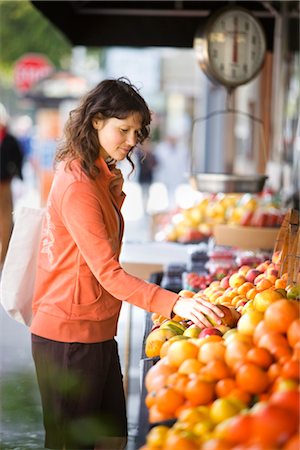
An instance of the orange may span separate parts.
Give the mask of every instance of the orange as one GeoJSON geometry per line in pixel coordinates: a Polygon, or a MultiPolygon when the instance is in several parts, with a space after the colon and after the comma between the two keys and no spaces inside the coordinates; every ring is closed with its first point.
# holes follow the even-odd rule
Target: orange
{"type": "MultiPolygon", "coordinates": [[[[289,348],[287,339],[281,334],[280,333],[268,331],[263,335],[261,337],[257,345],[260,347],[265,348],[270,351],[271,354],[274,355],[277,349],[281,347],[286,347],[287,349],[289,348]]],[[[280,353],[278,349],[278,354],[280,353]]]]}
{"type": "Polygon", "coordinates": [[[175,372],[175,368],[170,366],[167,364],[165,359],[162,359],[159,361],[149,369],[145,377],[145,386],[148,392],[155,391],[165,384],[165,382],[167,379],[168,375],[175,372]]]}
{"type": "Polygon", "coordinates": [[[287,344],[283,344],[275,347],[273,352],[272,353],[275,359],[279,361],[282,364],[286,361],[290,359],[292,356],[292,350],[287,344]]]}
{"type": "Polygon", "coordinates": [[[187,400],[185,400],[183,404],[176,409],[175,413],[175,417],[178,418],[182,412],[188,409],[193,408],[195,407],[187,400]]]}
{"type": "Polygon", "coordinates": [[[156,398],[156,393],[157,392],[153,391],[148,393],[147,394],[145,398],[145,405],[146,405],[148,409],[155,404],[156,398]]]}
{"type": "Polygon", "coordinates": [[[271,289],[265,289],[264,291],[258,292],[254,298],[254,304],[256,309],[261,312],[265,312],[268,307],[274,302],[278,300],[283,298],[282,294],[279,292],[275,290],[271,289]]]}
{"type": "Polygon", "coordinates": [[[248,352],[252,346],[249,342],[245,342],[237,340],[230,340],[226,347],[225,356],[225,361],[228,366],[235,372],[238,367],[243,363],[246,361],[246,356],[248,352]]]}
{"type": "Polygon", "coordinates": [[[291,347],[295,347],[298,342],[299,344],[300,340],[300,318],[298,318],[291,322],[290,324],[287,331],[287,337],[289,344],[291,347]]]}
{"type": "Polygon", "coordinates": [[[268,403],[257,409],[253,415],[253,436],[255,440],[265,445],[267,445],[271,448],[281,448],[285,441],[296,433],[298,425],[297,417],[292,414],[287,410],[277,405],[268,403]]]}
{"type": "Polygon", "coordinates": [[[284,363],[284,364],[281,371],[281,375],[283,378],[299,380],[300,376],[300,366],[298,361],[291,359],[284,363]]]}
{"type": "Polygon", "coordinates": [[[299,404],[300,406],[300,394],[299,390],[295,389],[296,390],[280,391],[273,392],[269,399],[269,403],[276,404],[290,411],[290,412],[298,417],[300,413],[299,404]]]}
{"type": "Polygon", "coordinates": [[[215,391],[217,395],[217,397],[224,397],[230,394],[231,391],[236,388],[236,383],[235,379],[229,377],[227,378],[223,378],[216,382],[215,391]]]}
{"type": "Polygon", "coordinates": [[[156,402],[155,402],[158,409],[160,411],[167,414],[174,414],[175,411],[184,401],[185,400],[183,395],[171,387],[165,386],[158,390],[156,394],[156,402]]]}
{"type": "Polygon", "coordinates": [[[281,299],[272,304],[266,309],[264,317],[265,322],[267,327],[272,331],[280,333],[287,333],[288,329],[292,322],[298,318],[299,313],[299,309],[297,303],[291,300],[285,299],[281,299]]]}
{"type": "Polygon", "coordinates": [[[260,367],[252,363],[245,363],[240,366],[237,370],[236,376],[236,380],[237,386],[243,389],[252,394],[258,394],[264,392],[268,388],[269,384],[269,378],[267,372],[260,367]]]}
{"type": "Polygon", "coordinates": [[[178,368],[182,363],[184,361],[189,358],[197,358],[198,352],[198,347],[192,343],[188,340],[179,340],[172,343],[168,350],[167,355],[167,359],[169,364],[173,367],[178,368]]]}
{"type": "Polygon", "coordinates": [[[206,363],[214,359],[224,360],[226,347],[223,341],[219,341],[221,342],[206,342],[200,347],[198,357],[201,363],[206,363]]]}
{"type": "Polygon", "coordinates": [[[291,436],[285,444],[283,448],[283,450],[299,450],[300,446],[300,434],[297,433],[292,436],[292,438],[291,436]]]}
{"type": "Polygon", "coordinates": [[[147,435],[146,440],[147,445],[151,447],[151,448],[155,447],[159,447],[164,445],[169,428],[165,426],[161,425],[159,425],[152,428],[147,435]]]}
{"type": "Polygon", "coordinates": [[[199,347],[200,347],[205,344],[209,342],[218,342],[223,341],[223,340],[222,336],[218,335],[209,335],[202,338],[198,339],[198,343],[199,347]]]}
{"type": "Polygon", "coordinates": [[[217,359],[213,359],[209,361],[208,361],[206,365],[202,368],[201,373],[208,376],[212,381],[215,381],[228,378],[231,376],[231,371],[230,369],[225,362],[225,361],[217,359]]]}
{"type": "Polygon", "coordinates": [[[196,406],[201,405],[205,405],[209,403],[213,400],[215,393],[215,383],[204,380],[200,376],[192,379],[188,382],[185,388],[184,392],[185,396],[192,404],[196,406]]]}
{"type": "Polygon", "coordinates": [[[182,362],[178,369],[178,373],[184,374],[199,373],[202,368],[205,365],[196,358],[189,358],[182,362]]]}
{"type": "Polygon", "coordinates": [[[260,339],[262,336],[270,331],[267,327],[265,322],[266,321],[262,320],[257,325],[255,329],[252,337],[253,339],[253,343],[257,346],[260,339]]]}
{"type": "Polygon", "coordinates": [[[161,347],[159,355],[162,360],[167,354],[169,348],[172,343],[178,340],[188,339],[187,337],[182,334],[175,334],[177,335],[173,336],[164,342],[161,347]]]}
{"type": "Polygon", "coordinates": [[[255,364],[264,369],[268,369],[273,362],[273,358],[270,352],[266,349],[265,348],[253,347],[248,352],[246,356],[247,363],[248,362],[250,362],[255,364]]]}
{"type": "Polygon", "coordinates": [[[170,429],[167,435],[167,437],[163,448],[170,450],[198,450],[198,445],[194,441],[185,435],[187,434],[176,430],[170,429]]]}
{"type": "Polygon", "coordinates": [[[166,385],[171,387],[175,390],[180,393],[183,393],[186,385],[189,380],[188,376],[186,374],[178,373],[180,372],[176,372],[169,375],[166,381],[166,385]]]}
{"type": "Polygon", "coordinates": [[[246,405],[250,404],[250,403],[252,399],[252,395],[244,389],[237,387],[233,389],[232,390],[227,396],[227,397],[231,398],[236,399],[242,402],[246,405]]]}
{"type": "Polygon", "coordinates": [[[165,413],[162,412],[158,409],[156,403],[149,408],[148,415],[149,423],[157,423],[172,419],[174,418],[173,414],[169,414],[165,413]]]}
{"type": "MultiPolygon", "coordinates": [[[[251,414],[239,414],[226,421],[222,427],[222,431],[221,432],[224,439],[232,444],[237,444],[244,443],[250,440],[252,436],[252,418],[251,414]]],[[[218,428],[216,429],[217,433],[218,433],[218,428]]]]}
{"type": "Polygon", "coordinates": [[[269,378],[271,382],[274,382],[277,378],[281,376],[281,372],[282,368],[280,364],[278,362],[274,362],[276,363],[271,364],[267,371],[268,373],[269,378]]]}
{"type": "Polygon", "coordinates": [[[272,385],[271,390],[271,392],[278,392],[293,391],[299,389],[299,384],[297,380],[284,378],[282,376],[278,376],[280,377],[276,378],[272,385]]]}
{"type": "Polygon", "coordinates": [[[293,359],[297,360],[300,364],[300,340],[294,345],[293,352],[293,359]]]}
{"type": "Polygon", "coordinates": [[[222,439],[218,438],[212,438],[203,443],[201,447],[201,450],[231,450],[232,448],[231,444],[228,443],[222,439]]]}

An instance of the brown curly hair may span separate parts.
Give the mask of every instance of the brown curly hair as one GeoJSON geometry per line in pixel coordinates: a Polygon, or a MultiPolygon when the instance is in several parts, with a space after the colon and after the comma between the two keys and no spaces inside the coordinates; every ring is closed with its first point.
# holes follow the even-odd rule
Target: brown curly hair
{"type": "MultiPolygon", "coordinates": [[[[64,136],[63,140],[59,145],[55,157],[55,163],[66,159],[68,168],[74,159],[79,159],[85,173],[91,178],[95,178],[99,172],[95,162],[99,156],[99,143],[97,133],[93,126],[92,121],[95,117],[102,120],[113,118],[123,119],[134,113],[140,113],[142,125],[138,138],[137,143],[142,143],[149,135],[150,130],[149,127],[151,120],[151,113],[146,102],[139,93],[137,88],[127,79],[122,77],[118,79],[108,79],[101,82],[83,97],[78,107],[70,112],[69,116],[64,129],[64,136]]],[[[132,149],[126,157],[134,170],[134,165],[130,157],[132,149]]]]}

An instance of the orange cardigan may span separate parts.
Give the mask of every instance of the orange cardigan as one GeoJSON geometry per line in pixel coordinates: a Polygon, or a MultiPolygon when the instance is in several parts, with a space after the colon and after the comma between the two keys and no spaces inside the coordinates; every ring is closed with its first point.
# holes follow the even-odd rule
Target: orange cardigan
{"type": "Polygon", "coordinates": [[[41,240],[33,303],[33,317],[31,332],[42,337],[63,342],[78,342],[87,343],[100,342],[113,338],[116,334],[121,305],[121,301],[126,301],[151,312],[157,312],[167,317],[171,316],[173,306],[179,295],[130,275],[121,267],[119,260],[124,224],[120,209],[126,194],[110,191],[110,184],[115,176],[109,169],[103,159],[99,158],[96,163],[100,170],[100,175],[92,181],[83,171],[78,160],[72,162],[72,170],[66,168],[64,162],[60,163],[56,171],[48,199],[41,240]]]}

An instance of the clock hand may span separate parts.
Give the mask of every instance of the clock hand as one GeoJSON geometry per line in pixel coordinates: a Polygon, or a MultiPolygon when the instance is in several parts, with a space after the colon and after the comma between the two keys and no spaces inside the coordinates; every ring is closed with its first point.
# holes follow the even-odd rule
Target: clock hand
{"type": "Polygon", "coordinates": [[[238,38],[238,18],[236,17],[234,17],[234,25],[233,44],[233,48],[232,61],[233,63],[237,63],[238,61],[238,41],[237,36],[238,38]]]}

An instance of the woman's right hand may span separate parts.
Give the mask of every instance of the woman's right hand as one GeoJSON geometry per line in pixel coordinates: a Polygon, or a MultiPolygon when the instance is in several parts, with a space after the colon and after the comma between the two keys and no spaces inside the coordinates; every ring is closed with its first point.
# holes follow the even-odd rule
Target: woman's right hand
{"type": "Polygon", "coordinates": [[[193,298],[179,297],[173,307],[173,311],[176,315],[180,316],[190,320],[198,326],[203,328],[204,327],[211,327],[212,325],[206,316],[210,317],[212,319],[219,325],[223,322],[221,320],[224,315],[223,311],[215,305],[205,299],[192,297],[193,298]]]}

